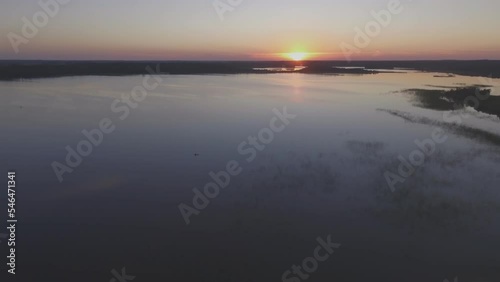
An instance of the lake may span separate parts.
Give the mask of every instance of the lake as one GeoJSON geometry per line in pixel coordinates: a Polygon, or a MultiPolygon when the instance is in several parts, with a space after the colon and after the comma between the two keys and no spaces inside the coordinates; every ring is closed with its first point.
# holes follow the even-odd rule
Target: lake
{"type": "MultiPolygon", "coordinates": [[[[293,73],[258,75],[164,75],[137,101],[129,100],[131,91],[143,84],[144,76],[114,77],[72,77],[0,83],[1,154],[3,171],[15,170],[17,178],[17,239],[18,243],[17,264],[20,281],[109,281],[113,276],[110,270],[123,268],[138,281],[303,281],[307,275],[307,281],[441,281],[459,276],[460,281],[497,281],[500,277],[498,247],[500,204],[500,125],[498,117],[469,107],[446,108],[455,103],[444,96],[430,104],[427,96],[417,94],[416,89],[431,93],[469,86],[479,86],[490,91],[492,96],[474,100],[486,104],[500,95],[500,79],[492,79],[410,71],[399,71],[368,75],[312,75],[293,73]],[[285,273],[313,256],[319,238],[340,244],[328,258],[300,274],[285,273]]],[[[6,192],[0,198],[6,204],[6,192]]]]}

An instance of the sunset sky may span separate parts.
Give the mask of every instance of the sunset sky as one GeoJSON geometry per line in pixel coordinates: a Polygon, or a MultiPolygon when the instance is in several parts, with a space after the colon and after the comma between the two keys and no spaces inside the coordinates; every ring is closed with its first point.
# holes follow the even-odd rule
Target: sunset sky
{"type": "MultiPolygon", "coordinates": [[[[37,0],[2,1],[0,13],[0,29],[2,36],[0,48],[0,59],[70,59],[171,60],[282,60],[287,52],[307,52],[307,59],[345,59],[340,47],[342,42],[354,45],[355,27],[363,29],[367,23],[373,20],[371,12],[386,9],[390,0],[244,0],[231,11],[226,12],[222,21],[211,0],[69,0],[68,4],[61,5],[61,9],[29,42],[19,45],[19,53],[15,54],[7,34],[14,33],[22,36],[23,16],[31,21],[35,13],[42,10],[37,0]]],[[[401,0],[402,12],[393,16],[390,25],[381,28],[380,34],[372,38],[369,45],[353,55],[353,59],[500,59],[500,15],[500,0],[421,0],[417,1],[401,0]]],[[[220,0],[225,4],[229,0],[220,0]]]]}

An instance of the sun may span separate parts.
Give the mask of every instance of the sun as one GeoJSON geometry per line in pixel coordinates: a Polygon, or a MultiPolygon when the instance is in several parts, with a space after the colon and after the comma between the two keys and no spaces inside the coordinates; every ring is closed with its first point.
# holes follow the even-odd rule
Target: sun
{"type": "Polygon", "coordinates": [[[286,56],[291,59],[295,61],[302,61],[308,57],[309,55],[308,53],[302,52],[294,52],[290,53],[287,53],[286,56]]]}

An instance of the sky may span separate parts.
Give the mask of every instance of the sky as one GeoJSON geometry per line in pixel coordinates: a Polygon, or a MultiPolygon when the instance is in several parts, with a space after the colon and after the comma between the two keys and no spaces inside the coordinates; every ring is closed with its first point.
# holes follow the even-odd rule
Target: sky
{"type": "Polygon", "coordinates": [[[449,59],[500,59],[500,15],[500,0],[400,0],[399,13],[392,13],[388,6],[399,0],[198,0],[0,0],[0,59],[110,60],[280,60],[290,57],[289,53],[305,53],[304,59],[358,60],[449,59]],[[51,1],[60,1],[58,11],[47,17],[44,26],[43,9],[39,2],[47,3],[51,1]],[[390,20],[380,23],[376,22],[373,12],[390,14],[390,20]],[[26,25],[34,24],[37,31],[28,34],[26,25]],[[366,25],[373,27],[371,35],[366,34],[366,25]],[[354,40],[363,37],[368,40],[354,40]]]}

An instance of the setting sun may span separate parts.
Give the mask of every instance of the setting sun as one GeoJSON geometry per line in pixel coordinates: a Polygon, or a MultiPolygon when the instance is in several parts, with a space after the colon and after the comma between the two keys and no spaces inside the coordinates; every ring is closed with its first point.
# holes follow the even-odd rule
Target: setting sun
{"type": "Polygon", "coordinates": [[[290,53],[287,53],[286,56],[291,59],[295,61],[301,61],[305,59],[309,56],[309,54],[304,52],[294,52],[290,53]]]}

